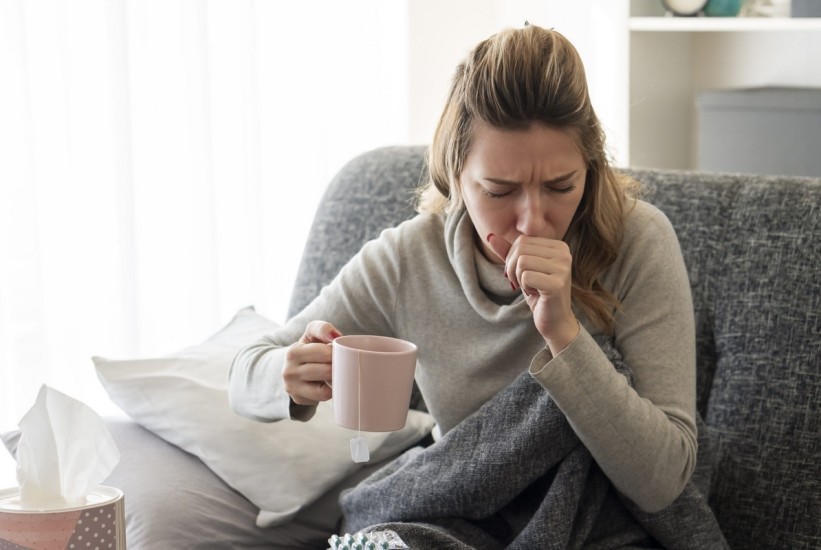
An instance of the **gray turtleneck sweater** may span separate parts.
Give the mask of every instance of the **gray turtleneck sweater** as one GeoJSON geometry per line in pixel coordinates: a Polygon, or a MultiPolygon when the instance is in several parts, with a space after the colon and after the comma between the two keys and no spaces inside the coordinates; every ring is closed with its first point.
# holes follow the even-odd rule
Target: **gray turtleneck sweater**
{"type": "Polygon", "coordinates": [[[593,339],[597,329],[577,310],[582,329],[578,337],[554,358],[533,323],[531,313],[520,292],[512,290],[499,265],[489,262],[477,248],[472,224],[464,209],[449,216],[419,215],[366,244],[309,306],[273,333],[240,350],[232,365],[229,390],[232,405],[239,414],[265,422],[292,417],[303,421],[312,417],[314,408],[293,406],[281,383],[286,347],[299,339],[310,320],[330,321],[344,334],[371,334],[395,336],[418,344],[417,382],[430,412],[444,434],[526,370],[546,389],[614,486],[645,511],[657,511],[674,500],[691,476],[696,458],[694,321],[689,282],[676,236],[664,213],[639,200],[628,215],[624,240],[618,258],[601,281],[623,304],[615,319],[615,344],[635,376],[633,388],[618,374],[593,339]]]}

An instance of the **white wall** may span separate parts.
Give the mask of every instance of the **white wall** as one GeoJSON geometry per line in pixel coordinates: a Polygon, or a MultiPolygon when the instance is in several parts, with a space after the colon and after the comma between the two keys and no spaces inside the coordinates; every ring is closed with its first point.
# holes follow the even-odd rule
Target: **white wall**
{"type": "Polygon", "coordinates": [[[609,0],[577,0],[573,2],[554,0],[450,0],[446,2],[435,0],[408,0],[409,26],[408,39],[409,95],[409,143],[429,143],[444,103],[454,69],[461,60],[478,42],[507,27],[520,27],[527,21],[540,26],[554,28],[569,38],[579,51],[587,70],[594,105],[608,132],[612,147],[616,149],[624,140],[619,133],[626,125],[623,106],[627,101],[627,87],[614,85],[620,80],[613,77],[613,71],[623,70],[611,61],[619,48],[626,47],[626,41],[618,35],[627,32],[626,22],[627,12],[626,4],[609,0]]]}

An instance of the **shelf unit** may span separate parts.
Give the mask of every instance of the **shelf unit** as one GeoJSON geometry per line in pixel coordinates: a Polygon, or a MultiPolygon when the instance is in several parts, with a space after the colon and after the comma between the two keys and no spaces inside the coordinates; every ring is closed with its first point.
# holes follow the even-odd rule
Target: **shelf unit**
{"type": "Polygon", "coordinates": [[[771,18],[755,17],[642,17],[630,17],[629,30],[635,32],[772,32],[795,31],[821,31],[821,18],[771,18]]]}
{"type": "Polygon", "coordinates": [[[609,68],[600,71],[591,87],[592,92],[602,98],[604,120],[615,148],[614,155],[618,163],[637,167],[697,169],[697,97],[702,90],[749,88],[767,86],[821,87],[821,18],[670,17],[664,15],[660,0],[625,0],[618,8],[604,7],[603,1],[594,3],[602,13],[607,10],[607,20],[625,29],[623,34],[611,34],[597,43],[599,53],[606,52],[609,68]]]}

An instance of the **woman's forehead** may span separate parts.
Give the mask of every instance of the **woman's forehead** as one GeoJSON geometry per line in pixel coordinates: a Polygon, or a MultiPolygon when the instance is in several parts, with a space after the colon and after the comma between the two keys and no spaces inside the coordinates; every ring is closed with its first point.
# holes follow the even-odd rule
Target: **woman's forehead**
{"type": "Polygon", "coordinates": [[[553,128],[539,123],[535,123],[524,129],[506,129],[496,128],[486,124],[477,125],[473,130],[471,144],[465,160],[466,168],[469,164],[474,169],[497,169],[514,173],[521,169],[526,170],[528,166],[538,164],[542,169],[561,171],[571,169],[577,169],[584,164],[584,159],[574,136],[567,130],[553,128]]]}

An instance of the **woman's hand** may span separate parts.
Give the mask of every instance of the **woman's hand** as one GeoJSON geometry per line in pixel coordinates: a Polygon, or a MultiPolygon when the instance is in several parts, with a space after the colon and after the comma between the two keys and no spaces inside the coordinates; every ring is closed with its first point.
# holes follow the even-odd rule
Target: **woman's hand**
{"type": "Polygon", "coordinates": [[[302,405],[315,405],[320,401],[328,401],[332,395],[331,384],[332,372],[331,365],[332,351],[330,343],[342,334],[331,324],[323,321],[311,321],[299,341],[290,346],[286,354],[286,361],[282,373],[285,389],[295,404],[302,405]]]}
{"type": "Polygon", "coordinates": [[[571,307],[572,269],[572,258],[569,248],[565,242],[559,240],[521,235],[512,243],[498,236],[490,234],[487,239],[491,248],[505,263],[505,275],[515,288],[521,288],[534,317],[535,326],[544,339],[551,352],[555,356],[574,340],[579,332],[579,325],[571,307]]]}

